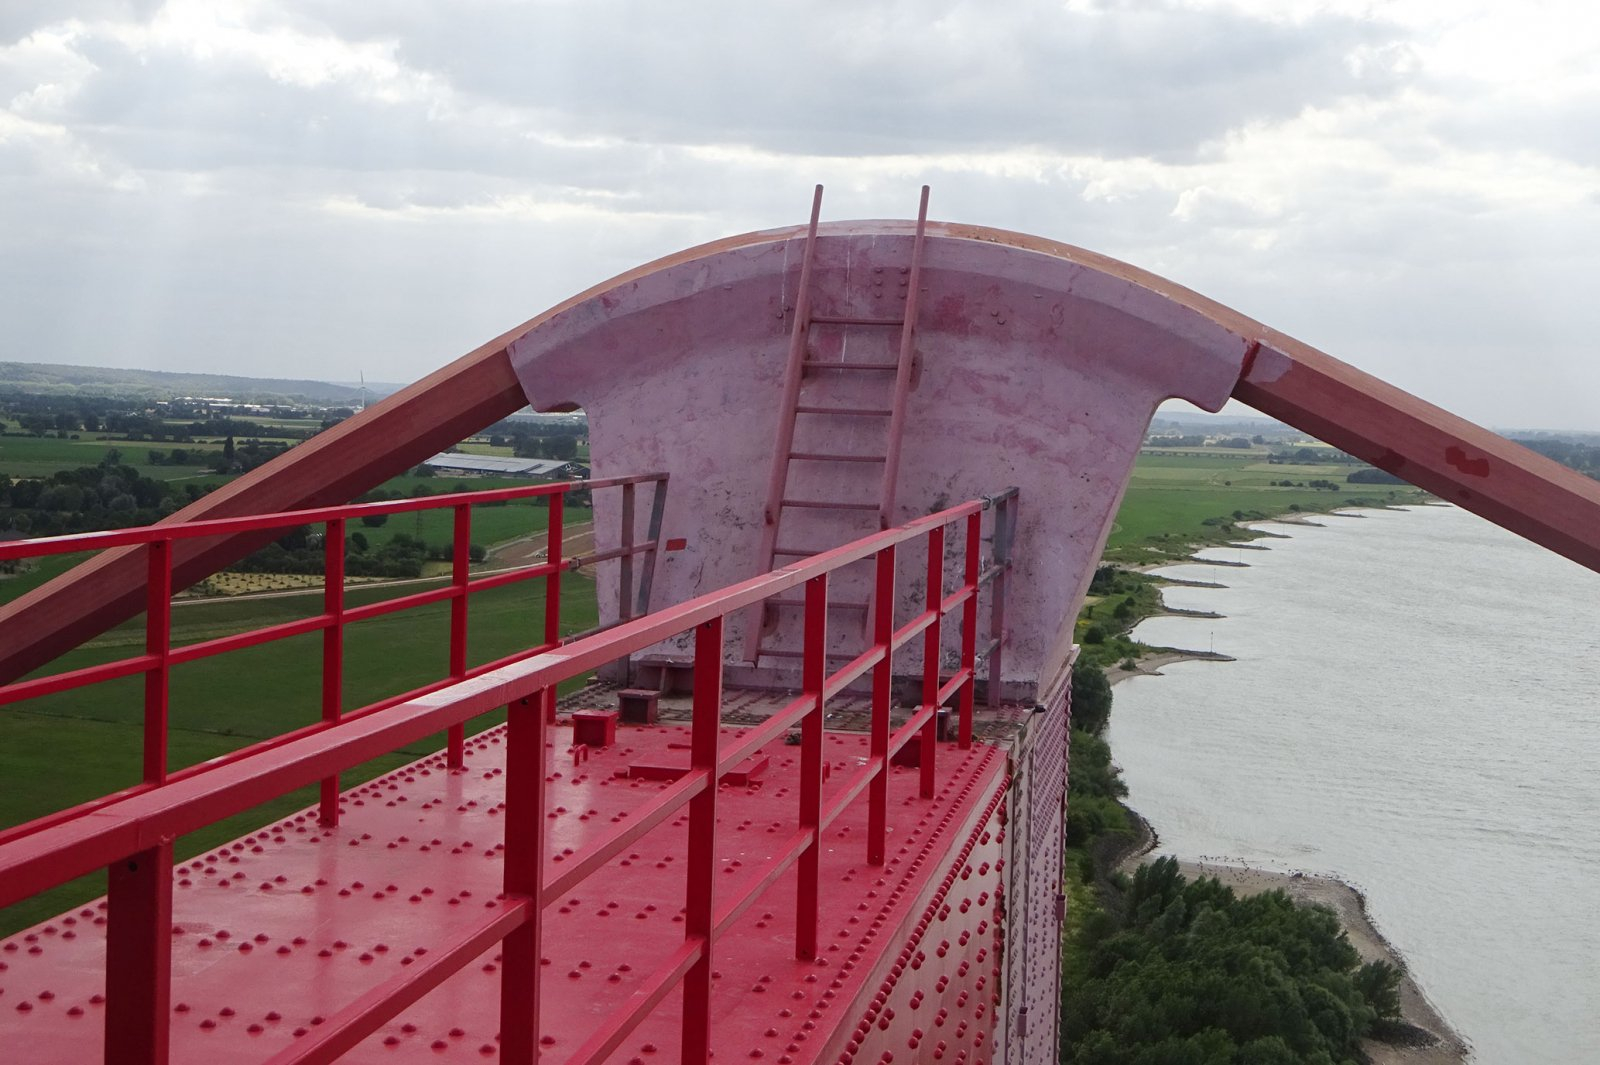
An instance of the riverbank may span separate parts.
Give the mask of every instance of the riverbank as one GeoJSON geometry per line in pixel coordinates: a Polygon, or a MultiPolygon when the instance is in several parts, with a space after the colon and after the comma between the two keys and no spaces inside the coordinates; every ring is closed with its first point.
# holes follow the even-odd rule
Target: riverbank
{"type": "MultiPolygon", "coordinates": [[[[1460,1065],[1468,1060],[1469,1048],[1436,1010],[1411,975],[1402,953],[1386,940],[1371,921],[1363,894],[1352,886],[1334,878],[1250,867],[1220,856],[1197,856],[1179,860],[1179,868],[1187,877],[1214,877],[1243,897],[1281,889],[1298,903],[1322,905],[1332,910],[1363,961],[1384,960],[1406,973],[1400,987],[1402,1023],[1387,1025],[1379,1038],[1368,1038],[1362,1046],[1373,1065],[1460,1065]]],[[[1234,661],[1227,655],[1167,648],[1105,671],[1112,686],[1135,675],[1160,675],[1161,668],[1183,661],[1234,661]]],[[[1115,861],[1118,872],[1129,872],[1149,858],[1159,845],[1158,836],[1145,820],[1130,810],[1136,829],[1125,854],[1115,861]]],[[[1297,515],[1285,516],[1284,524],[1314,524],[1297,515]]],[[[1196,558],[1198,564],[1215,564],[1196,558]]]]}

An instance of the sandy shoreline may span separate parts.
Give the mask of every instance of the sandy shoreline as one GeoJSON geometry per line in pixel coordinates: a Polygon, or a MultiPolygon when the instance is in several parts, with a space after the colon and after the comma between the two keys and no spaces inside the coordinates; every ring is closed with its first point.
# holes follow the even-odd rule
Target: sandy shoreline
{"type": "MultiPolygon", "coordinates": [[[[1460,1065],[1468,1060],[1469,1048],[1440,1015],[1411,976],[1403,955],[1383,938],[1368,916],[1365,897],[1355,888],[1335,878],[1249,867],[1217,856],[1178,857],[1185,876],[1212,876],[1243,896],[1281,889],[1298,903],[1325,905],[1334,911],[1353,946],[1364,961],[1385,960],[1407,972],[1400,989],[1403,1021],[1433,1039],[1406,1039],[1399,1042],[1428,1045],[1400,1045],[1396,1042],[1364,1041],[1363,1047],[1373,1065],[1460,1065]]],[[[1139,659],[1132,670],[1116,667],[1106,670],[1108,681],[1113,685],[1132,676],[1160,676],[1161,667],[1185,661],[1234,661],[1229,656],[1208,652],[1168,649],[1139,659]]],[[[1127,872],[1148,860],[1160,842],[1155,833],[1140,819],[1144,838],[1117,867],[1127,872]]],[[[1316,524],[1293,514],[1274,519],[1286,524],[1316,524]]]]}

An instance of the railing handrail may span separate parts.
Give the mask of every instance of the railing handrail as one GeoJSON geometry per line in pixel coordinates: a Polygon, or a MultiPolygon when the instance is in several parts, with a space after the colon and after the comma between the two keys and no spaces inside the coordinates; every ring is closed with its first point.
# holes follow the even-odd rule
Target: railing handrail
{"type": "Polygon", "coordinates": [[[476,505],[563,494],[571,490],[596,489],[669,480],[665,472],[585,480],[552,482],[537,485],[349,504],[266,514],[149,525],[117,530],[107,530],[0,542],[0,561],[139,545],[157,542],[227,535],[369,516],[376,516],[461,505],[476,505]]]}
{"type": "Polygon", "coordinates": [[[815,577],[868,557],[881,548],[912,540],[935,527],[986,509],[982,500],[973,500],[806,559],[489,672],[422,695],[377,714],[360,716],[253,756],[259,767],[240,762],[210,767],[117,801],[88,815],[102,820],[89,829],[69,821],[0,846],[0,908],[135,853],[150,836],[179,836],[366,761],[564,681],[765,598],[796,587],[815,577]],[[59,855],[68,870],[47,883],[37,880],[37,863],[59,855]]]}
{"type": "MultiPolygon", "coordinates": [[[[184,523],[162,523],[130,529],[19,541],[10,545],[11,553],[25,557],[59,554],[91,547],[108,550],[143,547],[149,554],[145,650],[141,654],[0,685],[0,707],[142,673],[145,678],[144,771],[140,784],[0,830],[0,846],[105,807],[119,800],[221,763],[234,762],[293,739],[318,733],[344,720],[377,711],[559,645],[560,579],[583,564],[622,558],[624,586],[630,585],[632,555],[648,556],[639,585],[639,610],[646,609],[658,546],[668,475],[654,473],[457,493],[184,523]],[[167,762],[170,670],[177,665],[295,636],[320,633],[323,641],[322,721],[252,743],[204,764],[169,772],[167,762]],[[316,615],[173,647],[171,636],[171,574],[176,540],[244,531],[296,527],[319,522],[326,528],[322,574],[323,610],[316,615]],[[427,510],[453,511],[452,571],[440,587],[348,607],[345,584],[346,529],[349,517],[427,510]],[[443,677],[347,711],[343,691],[343,639],[349,624],[436,603],[450,604],[450,667],[443,677]],[[467,666],[468,597],[500,586],[543,578],[546,587],[544,641],[490,662],[467,666]],[[547,499],[546,560],[474,579],[469,572],[473,506],[542,497],[547,499]],[[623,530],[623,547],[576,557],[563,557],[564,497],[570,490],[620,488],[624,496],[624,520],[631,520],[632,497],[639,484],[654,484],[647,538],[635,543],[632,528],[623,530]]],[[[339,818],[338,780],[330,776],[322,782],[322,822],[333,825],[339,818]]],[[[461,764],[465,734],[459,727],[449,730],[447,762],[453,769],[461,764]]],[[[633,604],[627,602],[625,616],[633,616],[633,604]]]]}

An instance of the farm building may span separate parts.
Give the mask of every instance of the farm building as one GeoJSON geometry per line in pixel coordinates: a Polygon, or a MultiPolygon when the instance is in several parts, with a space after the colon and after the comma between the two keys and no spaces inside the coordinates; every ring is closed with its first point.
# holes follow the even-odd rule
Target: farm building
{"type": "Polygon", "coordinates": [[[523,458],[452,453],[441,453],[424,461],[423,465],[441,474],[472,476],[548,477],[560,474],[571,464],[568,460],[523,458]]]}

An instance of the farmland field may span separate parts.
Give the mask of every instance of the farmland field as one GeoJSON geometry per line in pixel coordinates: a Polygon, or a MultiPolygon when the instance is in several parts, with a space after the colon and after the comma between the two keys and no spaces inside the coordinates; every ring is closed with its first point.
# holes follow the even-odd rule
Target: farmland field
{"type": "Polygon", "coordinates": [[[504,457],[514,457],[515,449],[509,446],[495,446],[486,442],[476,441],[466,441],[456,446],[457,450],[464,454],[504,457]]]}
{"type": "Polygon", "coordinates": [[[1217,524],[1205,525],[1208,519],[1236,520],[1233,514],[1273,516],[1294,510],[1323,511],[1360,502],[1378,504],[1418,498],[1418,490],[1406,485],[1348,484],[1344,478],[1361,466],[1332,464],[1270,464],[1263,454],[1242,450],[1219,449],[1213,454],[1204,454],[1192,449],[1169,453],[1152,450],[1140,454],[1106,546],[1107,558],[1125,562],[1147,561],[1171,551],[1180,551],[1189,542],[1236,538],[1217,524]],[[1288,480],[1302,486],[1311,481],[1333,482],[1335,489],[1273,485],[1288,480]]]}
{"type": "MultiPolygon", "coordinates": [[[[473,506],[471,517],[471,543],[490,546],[548,529],[548,508],[528,500],[499,505],[473,506]]],[[[401,533],[417,537],[430,544],[445,545],[453,541],[453,514],[450,507],[432,510],[390,515],[383,525],[376,527],[363,526],[358,520],[349,523],[349,531],[360,531],[375,549],[401,533]]],[[[581,519],[569,512],[566,517],[568,524],[581,519]]],[[[463,490],[485,490],[475,484],[463,490]]],[[[584,509],[581,520],[587,520],[588,512],[584,509]]],[[[453,492],[457,488],[444,488],[453,492]]]]}
{"type": "Polygon", "coordinates": [[[150,450],[168,451],[175,446],[194,452],[220,452],[220,446],[209,444],[178,445],[93,438],[84,433],[82,439],[66,440],[44,437],[0,436],[0,473],[14,477],[47,477],[60,470],[99,465],[112,450],[121,454],[123,463],[154,479],[171,481],[204,478],[220,479],[206,466],[193,463],[181,466],[155,465],[147,462],[150,450]]]}

